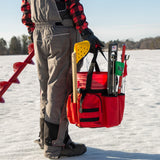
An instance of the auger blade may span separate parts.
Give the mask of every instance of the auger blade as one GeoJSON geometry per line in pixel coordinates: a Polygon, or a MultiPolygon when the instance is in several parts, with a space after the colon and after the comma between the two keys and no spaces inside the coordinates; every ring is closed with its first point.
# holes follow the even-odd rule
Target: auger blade
{"type": "Polygon", "coordinates": [[[5,103],[5,101],[1,96],[0,99],[0,103],[5,103]]]}
{"type": "Polygon", "coordinates": [[[22,62],[17,62],[13,64],[13,69],[15,73],[20,67],[22,67],[24,63],[22,62]]]}
{"type": "Polygon", "coordinates": [[[33,61],[32,59],[30,62],[27,63],[30,64],[34,65],[35,63],[33,61]]]}
{"type": "Polygon", "coordinates": [[[10,83],[6,81],[1,81],[0,84],[0,90],[1,90],[10,83]]]}
{"type": "Polygon", "coordinates": [[[16,79],[11,82],[14,83],[20,84],[20,82],[16,77],[16,79]]]}

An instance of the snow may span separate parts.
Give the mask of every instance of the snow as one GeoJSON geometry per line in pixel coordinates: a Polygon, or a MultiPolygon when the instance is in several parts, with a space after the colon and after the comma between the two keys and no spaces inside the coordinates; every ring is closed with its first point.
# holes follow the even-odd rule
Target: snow
{"type": "MultiPolygon", "coordinates": [[[[130,58],[128,62],[128,73],[126,85],[126,106],[123,120],[120,126],[109,128],[98,128],[94,129],[86,128],[79,128],[73,125],[69,126],[70,134],[73,140],[80,143],[86,143],[88,150],[84,155],[70,158],[64,157],[65,160],[160,160],[160,91],[159,81],[160,77],[159,71],[160,65],[159,61],[160,59],[160,50],[135,50],[133,51],[126,51],[127,54],[130,54],[130,58]]],[[[33,142],[38,136],[39,128],[39,83],[37,79],[36,65],[28,65],[26,67],[19,77],[20,83],[19,85],[13,84],[3,96],[6,102],[4,104],[0,103],[0,160],[47,160],[43,154],[43,150],[40,149],[38,145],[33,142]]],[[[27,56],[0,56],[0,81],[8,80],[13,73],[12,65],[14,62],[23,61],[27,56]]],[[[98,61],[101,63],[100,68],[105,71],[107,65],[103,57],[100,55],[98,61]]],[[[82,70],[86,70],[88,63],[92,56],[88,55],[85,60],[84,66],[82,70]]]]}

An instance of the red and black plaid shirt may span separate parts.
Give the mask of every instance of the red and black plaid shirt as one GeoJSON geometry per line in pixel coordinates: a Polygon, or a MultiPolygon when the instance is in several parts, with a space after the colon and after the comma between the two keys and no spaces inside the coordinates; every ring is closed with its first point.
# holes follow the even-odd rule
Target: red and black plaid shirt
{"type": "MultiPolygon", "coordinates": [[[[83,7],[80,3],[79,1],[81,0],[65,0],[65,1],[67,8],[69,11],[77,30],[81,33],[84,29],[88,28],[88,23],[86,21],[86,17],[84,13],[83,7]]],[[[28,27],[28,32],[31,33],[33,32],[35,26],[33,22],[31,21],[31,17],[30,4],[26,1],[28,0],[22,0],[21,10],[23,13],[22,19],[22,23],[28,27]]]]}
{"type": "Polygon", "coordinates": [[[23,13],[22,19],[22,23],[27,26],[29,34],[30,33],[32,33],[34,29],[35,25],[34,24],[31,20],[31,16],[30,5],[27,1],[28,0],[22,0],[21,10],[23,13]]]}

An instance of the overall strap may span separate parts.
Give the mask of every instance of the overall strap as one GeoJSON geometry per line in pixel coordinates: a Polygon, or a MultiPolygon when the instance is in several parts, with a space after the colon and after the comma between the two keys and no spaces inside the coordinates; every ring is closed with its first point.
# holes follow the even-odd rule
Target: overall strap
{"type": "Polygon", "coordinates": [[[66,6],[65,0],[55,0],[59,13],[62,19],[62,20],[67,19],[72,19],[72,17],[70,15],[69,11],[66,6]]]}

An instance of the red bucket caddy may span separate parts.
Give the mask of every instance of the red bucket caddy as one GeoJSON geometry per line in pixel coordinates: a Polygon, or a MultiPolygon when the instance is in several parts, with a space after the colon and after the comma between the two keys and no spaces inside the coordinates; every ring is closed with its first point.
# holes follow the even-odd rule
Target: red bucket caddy
{"type": "Polygon", "coordinates": [[[96,72],[93,72],[94,67],[95,69],[96,57],[95,60],[92,60],[92,70],[90,66],[90,68],[88,72],[78,72],[77,75],[77,86],[78,90],[77,97],[77,102],[73,104],[73,96],[71,93],[68,97],[67,104],[67,116],[70,123],[74,124],[79,127],[87,127],[91,128],[100,127],[111,127],[118,126],[121,122],[123,118],[124,109],[125,105],[125,94],[120,93],[120,94],[113,95],[109,95],[107,92],[107,88],[108,74],[107,72],[101,72],[96,70],[96,72]]]}
{"type": "MultiPolygon", "coordinates": [[[[125,102],[125,95],[121,94],[117,96],[112,97],[110,96],[106,96],[104,92],[102,91],[102,93],[86,93],[86,94],[83,100],[82,107],[80,103],[82,97],[82,93],[78,93],[78,96],[77,103],[73,103],[72,94],[69,95],[67,103],[67,116],[70,123],[75,124],[79,127],[87,127],[91,128],[96,127],[111,127],[119,125],[121,122],[123,117],[125,102]],[[80,108],[82,108],[82,113],[80,112],[80,108]]],[[[92,83],[92,89],[98,89],[98,90],[102,89],[106,88],[107,82],[107,72],[103,73],[93,73],[94,79],[98,79],[98,82],[97,81],[92,83]],[[100,82],[106,82],[104,83],[99,83],[100,82]]],[[[77,78],[78,84],[78,88],[83,89],[85,89],[85,85],[86,83],[84,74],[85,75],[87,76],[86,72],[82,72],[77,74],[78,80],[77,78]]]]}

